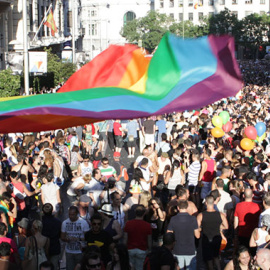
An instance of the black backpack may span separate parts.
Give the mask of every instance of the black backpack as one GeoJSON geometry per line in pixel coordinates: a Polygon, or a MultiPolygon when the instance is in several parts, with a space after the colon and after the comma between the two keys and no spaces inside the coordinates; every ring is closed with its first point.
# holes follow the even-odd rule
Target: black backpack
{"type": "Polygon", "coordinates": [[[147,254],[145,259],[144,262],[143,266],[143,270],[156,270],[160,269],[160,265],[159,260],[161,250],[160,248],[162,247],[156,247],[152,249],[150,253],[147,254]]]}

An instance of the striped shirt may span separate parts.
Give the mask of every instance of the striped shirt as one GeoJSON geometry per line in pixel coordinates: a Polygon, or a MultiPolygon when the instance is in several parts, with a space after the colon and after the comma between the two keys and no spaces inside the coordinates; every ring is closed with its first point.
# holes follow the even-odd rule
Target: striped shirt
{"type": "Polygon", "coordinates": [[[187,168],[189,169],[188,176],[188,183],[189,181],[188,185],[195,186],[198,184],[199,172],[200,174],[201,167],[201,163],[199,161],[196,161],[192,162],[190,166],[187,168]]]}
{"type": "Polygon", "coordinates": [[[110,177],[114,176],[116,173],[116,172],[115,168],[109,165],[107,166],[109,167],[104,168],[106,167],[100,166],[99,168],[101,172],[101,175],[104,176],[105,176],[106,180],[106,182],[109,178],[110,177]]]}

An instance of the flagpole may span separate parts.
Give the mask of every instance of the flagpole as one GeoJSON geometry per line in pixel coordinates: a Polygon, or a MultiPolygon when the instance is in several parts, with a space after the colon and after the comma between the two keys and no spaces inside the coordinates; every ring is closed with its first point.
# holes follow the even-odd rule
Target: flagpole
{"type": "Polygon", "coordinates": [[[72,61],[75,65],[76,61],[75,56],[76,58],[75,49],[75,7],[74,9],[75,5],[75,0],[71,1],[72,3],[72,61]]]}
{"type": "Polygon", "coordinates": [[[28,49],[28,41],[27,22],[27,0],[23,0],[23,43],[24,61],[24,85],[25,95],[29,95],[29,68],[28,49]]]}
{"type": "Polygon", "coordinates": [[[34,41],[38,34],[40,30],[43,25],[44,22],[47,18],[47,16],[50,11],[52,7],[52,4],[50,4],[50,6],[48,8],[47,12],[46,12],[44,17],[40,24],[40,25],[33,39],[31,40],[34,41]]]}

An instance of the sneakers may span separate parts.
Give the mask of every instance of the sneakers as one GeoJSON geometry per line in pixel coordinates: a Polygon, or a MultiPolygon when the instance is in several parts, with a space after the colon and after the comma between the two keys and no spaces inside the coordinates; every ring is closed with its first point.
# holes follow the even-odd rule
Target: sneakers
{"type": "Polygon", "coordinates": [[[132,155],[128,155],[128,158],[132,158],[132,155]]]}

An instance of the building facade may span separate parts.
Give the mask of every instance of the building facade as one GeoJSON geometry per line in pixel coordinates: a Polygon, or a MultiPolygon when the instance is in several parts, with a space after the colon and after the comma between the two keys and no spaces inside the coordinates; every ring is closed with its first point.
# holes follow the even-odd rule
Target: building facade
{"type": "Polygon", "coordinates": [[[120,32],[125,23],[136,18],[144,17],[151,8],[151,1],[149,0],[82,0],[81,5],[81,23],[83,30],[82,50],[85,54],[87,60],[91,59],[104,50],[111,44],[125,44],[126,40],[121,36],[120,32]]]}
{"type": "Polygon", "coordinates": [[[167,14],[179,22],[189,20],[193,22],[194,24],[198,24],[202,18],[206,16],[210,16],[218,13],[227,8],[231,11],[236,14],[238,19],[240,20],[249,15],[253,13],[257,13],[261,15],[264,13],[268,13],[270,6],[269,7],[270,0],[154,0],[154,6],[155,10],[163,14],[167,14]]]}

